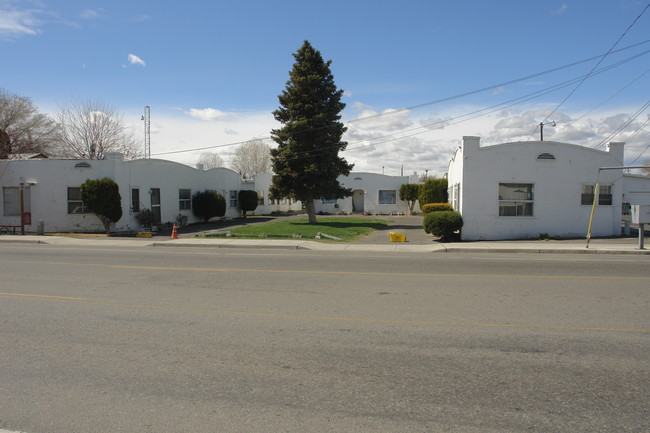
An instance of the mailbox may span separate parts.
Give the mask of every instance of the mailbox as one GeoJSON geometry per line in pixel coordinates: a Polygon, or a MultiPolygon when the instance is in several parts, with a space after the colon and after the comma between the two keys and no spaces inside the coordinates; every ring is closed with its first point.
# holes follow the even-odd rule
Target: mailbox
{"type": "Polygon", "coordinates": [[[650,205],[631,205],[631,222],[634,224],[650,224],[650,205]]]}

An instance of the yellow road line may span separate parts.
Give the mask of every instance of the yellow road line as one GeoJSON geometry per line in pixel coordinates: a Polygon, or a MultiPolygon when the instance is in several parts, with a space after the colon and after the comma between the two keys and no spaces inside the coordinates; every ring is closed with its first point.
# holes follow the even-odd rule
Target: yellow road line
{"type": "Polygon", "coordinates": [[[196,272],[245,272],[270,273],[324,275],[379,276],[422,277],[450,277],[481,278],[513,278],[536,279],[600,279],[623,280],[650,280],[650,277],[636,276],[605,276],[583,275],[572,276],[550,275],[515,275],[493,274],[463,274],[441,273],[418,273],[396,272],[371,272],[347,271],[290,270],[264,269],[229,268],[201,268],[191,267],[157,266],[118,265],[95,263],[33,261],[8,260],[0,260],[0,263],[15,263],[40,265],[95,267],[118,269],[149,270],[185,271],[196,272]]]}
{"type": "Polygon", "coordinates": [[[453,322],[410,320],[376,319],[368,318],[342,317],[279,313],[252,312],[223,310],[217,309],[154,305],[129,304],[89,298],[70,297],[47,295],[4,292],[0,292],[0,296],[62,302],[74,302],[97,305],[102,305],[138,309],[164,310],[207,313],[247,316],[327,321],[340,321],[366,323],[374,323],[435,326],[472,327],[508,328],[529,329],[544,329],[590,331],[600,331],[640,333],[650,333],[650,329],[591,327],[534,325],[462,322],[453,322]]]}

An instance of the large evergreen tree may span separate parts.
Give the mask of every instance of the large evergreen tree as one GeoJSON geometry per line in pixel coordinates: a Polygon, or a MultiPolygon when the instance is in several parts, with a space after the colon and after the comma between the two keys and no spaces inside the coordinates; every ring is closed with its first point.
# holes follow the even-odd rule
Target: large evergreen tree
{"type": "Polygon", "coordinates": [[[348,144],[340,139],[347,129],[340,120],[340,113],[346,105],[340,101],[344,90],[337,89],[330,68],[331,61],[324,61],[319,51],[315,50],[307,40],[294,55],[295,62],[285,89],[279,97],[280,107],[273,112],[275,119],[284,124],[281,128],[272,131],[272,138],[278,144],[277,148],[271,150],[274,175],[270,192],[275,199],[290,198],[302,201],[306,208],[310,224],[316,224],[314,199],[338,199],[351,195],[351,190],[342,187],[337,180],[339,175],[348,175],[353,166],[338,155],[348,144]]]}

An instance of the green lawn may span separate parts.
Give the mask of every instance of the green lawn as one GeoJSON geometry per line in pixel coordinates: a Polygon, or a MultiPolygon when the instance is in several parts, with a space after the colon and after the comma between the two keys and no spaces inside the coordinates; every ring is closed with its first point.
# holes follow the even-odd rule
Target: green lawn
{"type": "Polygon", "coordinates": [[[369,233],[375,230],[381,229],[386,227],[387,221],[383,220],[367,218],[333,217],[317,216],[318,223],[314,225],[308,224],[308,219],[288,219],[280,221],[247,225],[243,227],[237,228],[231,231],[234,237],[256,237],[265,236],[270,238],[277,237],[291,237],[291,235],[299,235],[303,238],[309,238],[313,239],[318,232],[322,233],[340,238],[344,241],[352,241],[369,233]]]}

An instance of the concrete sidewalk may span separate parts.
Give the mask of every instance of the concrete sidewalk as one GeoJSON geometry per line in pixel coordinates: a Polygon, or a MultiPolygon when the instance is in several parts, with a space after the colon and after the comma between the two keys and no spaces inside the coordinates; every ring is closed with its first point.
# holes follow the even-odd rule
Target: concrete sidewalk
{"type": "Polygon", "coordinates": [[[158,237],[145,239],[111,237],[97,238],[79,238],[63,236],[42,236],[28,235],[24,236],[2,235],[0,239],[1,244],[22,243],[84,247],[126,247],[130,248],[147,247],[200,247],[223,248],[286,249],[318,251],[381,252],[424,253],[462,253],[473,252],[496,253],[542,253],[565,254],[631,254],[650,255],[650,249],[639,250],[637,238],[592,239],[587,249],[585,240],[559,240],[541,241],[533,240],[511,241],[489,241],[444,243],[432,240],[428,244],[390,243],[388,239],[381,243],[367,243],[363,242],[349,243],[321,242],[309,240],[283,240],[212,238],[186,238],[174,239],[158,237]]]}
{"type": "MultiPolygon", "coordinates": [[[[629,254],[650,255],[650,249],[638,250],[638,238],[623,238],[591,239],[588,249],[586,239],[560,240],[547,240],[484,241],[444,243],[425,233],[422,227],[422,216],[379,216],[374,218],[383,219],[389,223],[385,229],[378,230],[354,242],[325,242],[302,239],[293,240],[265,239],[206,238],[196,237],[197,231],[183,228],[179,230],[179,239],[171,239],[168,232],[164,231],[151,238],[99,237],[92,237],[16,235],[0,235],[0,243],[34,243],[52,245],[91,247],[113,246],[126,247],[201,247],[226,248],[283,249],[322,251],[379,252],[427,253],[458,253],[475,252],[498,253],[540,253],[569,254],[629,254]],[[405,234],[407,242],[401,243],[390,243],[390,232],[405,234]]],[[[228,228],[234,228],[239,226],[231,221],[228,228]]],[[[254,224],[256,220],[245,220],[245,224],[254,224]]],[[[269,219],[262,219],[258,222],[265,222],[269,219]]]]}

